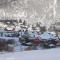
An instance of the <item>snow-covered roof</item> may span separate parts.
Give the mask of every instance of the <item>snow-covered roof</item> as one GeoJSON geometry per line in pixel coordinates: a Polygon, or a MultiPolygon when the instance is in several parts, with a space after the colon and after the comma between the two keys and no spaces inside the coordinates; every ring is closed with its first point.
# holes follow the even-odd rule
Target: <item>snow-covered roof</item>
{"type": "Polygon", "coordinates": [[[48,39],[46,40],[55,39],[56,38],[54,34],[53,36],[53,34],[48,32],[44,32],[44,33],[40,35],[41,39],[48,39]]]}
{"type": "Polygon", "coordinates": [[[11,37],[0,37],[0,39],[11,40],[13,40],[18,41],[19,39],[20,38],[14,37],[15,38],[11,37]]]}

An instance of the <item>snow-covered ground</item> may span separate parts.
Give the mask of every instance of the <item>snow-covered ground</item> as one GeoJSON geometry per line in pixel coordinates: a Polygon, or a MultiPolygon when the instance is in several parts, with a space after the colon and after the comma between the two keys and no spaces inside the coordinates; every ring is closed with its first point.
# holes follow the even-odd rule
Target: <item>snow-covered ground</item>
{"type": "Polygon", "coordinates": [[[54,49],[50,49],[38,50],[34,50],[30,51],[18,52],[6,53],[0,54],[0,60],[60,60],[60,48],[52,48],[54,49]]]}

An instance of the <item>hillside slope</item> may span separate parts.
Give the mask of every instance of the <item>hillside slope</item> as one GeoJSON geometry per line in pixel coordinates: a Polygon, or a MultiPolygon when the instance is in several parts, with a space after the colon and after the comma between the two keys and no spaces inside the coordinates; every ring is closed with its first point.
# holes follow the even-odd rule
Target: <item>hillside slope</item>
{"type": "MultiPolygon", "coordinates": [[[[2,19],[20,19],[21,18],[23,21],[24,19],[31,22],[30,23],[32,22],[32,23],[38,21],[38,22],[41,21],[45,23],[45,26],[47,23],[52,23],[53,20],[54,20],[54,0],[5,0],[5,1],[4,0],[0,0],[1,2],[0,2],[0,18],[2,18],[2,19]]],[[[57,4],[57,8],[56,8],[56,15],[55,16],[56,16],[56,18],[59,18],[60,14],[59,14],[59,3],[58,2],[59,2],[59,0],[55,0],[58,1],[58,2],[55,3],[57,4]],[[57,3],[58,3],[58,4],[57,3]]],[[[56,6],[56,5],[55,6],[56,6]]]]}

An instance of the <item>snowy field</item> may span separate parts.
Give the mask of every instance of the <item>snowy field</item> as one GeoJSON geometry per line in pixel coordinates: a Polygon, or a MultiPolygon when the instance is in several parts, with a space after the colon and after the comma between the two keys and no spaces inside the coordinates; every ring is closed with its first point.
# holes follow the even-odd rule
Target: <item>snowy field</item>
{"type": "Polygon", "coordinates": [[[19,52],[7,53],[0,54],[0,60],[60,60],[60,48],[54,48],[50,49],[38,50],[29,51],[19,52]]]}

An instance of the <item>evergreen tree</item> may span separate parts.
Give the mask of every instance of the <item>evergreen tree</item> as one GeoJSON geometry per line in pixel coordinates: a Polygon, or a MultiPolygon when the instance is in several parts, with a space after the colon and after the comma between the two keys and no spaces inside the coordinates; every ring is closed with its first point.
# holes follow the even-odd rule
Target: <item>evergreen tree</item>
{"type": "Polygon", "coordinates": [[[26,25],[27,24],[25,20],[24,19],[23,25],[26,25]]]}
{"type": "Polygon", "coordinates": [[[40,27],[41,34],[42,33],[46,31],[46,27],[44,26],[42,27],[40,27]]]}
{"type": "Polygon", "coordinates": [[[20,18],[19,23],[22,23],[22,20],[20,18]]]}
{"type": "Polygon", "coordinates": [[[36,26],[36,27],[40,27],[40,25],[37,21],[36,26]]]}

